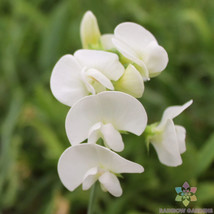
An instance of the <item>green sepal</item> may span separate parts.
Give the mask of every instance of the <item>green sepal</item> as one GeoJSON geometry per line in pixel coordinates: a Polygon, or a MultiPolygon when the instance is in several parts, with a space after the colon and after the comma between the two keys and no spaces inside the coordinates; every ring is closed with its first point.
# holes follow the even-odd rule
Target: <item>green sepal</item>
{"type": "Polygon", "coordinates": [[[120,130],[118,131],[122,134],[129,134],[127,131],[120,130]]]}
{"type": "Polygon", "coordinates": [[[119,173],[112,173],[114,174],[118,177],[123,179],[124,177],[119,173]]]}
{"type": "Polygon", "coordinates": [[[151,140],[156,133],[157,135],[157,131],[158,132],[156,128],[158,124],[159,123],[154,123],[150,125],[147,125],[147,126],[143,134],[143,135],[145,139],[147,150],[149,153],[149,146],[151,142],[151,140]]]}

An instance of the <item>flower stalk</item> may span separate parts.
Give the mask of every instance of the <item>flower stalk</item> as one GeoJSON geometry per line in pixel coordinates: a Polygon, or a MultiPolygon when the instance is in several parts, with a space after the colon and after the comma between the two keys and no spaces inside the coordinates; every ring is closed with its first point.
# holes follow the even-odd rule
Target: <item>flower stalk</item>
{"type": "Polygon", "coordinates": [[[95,182],[91,189],[89,201],[88,207],[87,214],[93,214],[94,203],[95,199],[96,191],[97,182],[95,182]]]}

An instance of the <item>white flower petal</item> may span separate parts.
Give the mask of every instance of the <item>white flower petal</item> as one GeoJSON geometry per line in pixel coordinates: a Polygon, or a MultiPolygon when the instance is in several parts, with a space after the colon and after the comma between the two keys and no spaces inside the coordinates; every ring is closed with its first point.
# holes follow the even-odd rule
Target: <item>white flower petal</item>
{"type": "Polygon", "coordinates": [[[112,172],[117,173],[142,173],[144,170],[144,168],[140,165],[131,161],[128,160],[120,156],[116,153],[104,147],[102,147],[96,144],[87,144],[89,145],[93,145],[97,146],[96,148],[98,152],[100,163],[102,163],[105,168],[112,172]]]}
{"type": "Polygon", "coordinates": [[[141,65],[142,61],[141,63],[141,60],[139,60],[137,53],[128,45],[124,42],[114,37],[113,36],[112,41],[115,46],[125,57],[134,62],[137,64],[141,65]]]}
{"type": "Polygon", "coordinates": [[[177,166],[182,164],[182,160],[180,154],[177,136],[174,124],[172,120],[170,119],[168,120],[167,120],[163,133],[156,136],[151,141],[158,155],[158,157],[161,163],[166,165],[169,166],[177,166]]]}
{"type": "Polygon", "coordinates": [[[115,38],[113,38],[112,41],[114,45],[115,45],[119,52],[120,52],[128,59],[133,63],[135,63],[137,66],[138,71],[141,73],[142,77],[146,80],[150,77],[149,76],[148,70],[144,62],[141,59],[140,60],[136,52],[130,48],[127,44],[120,40],[115,38]]]}
{"type": "Polygon", "coordinates": [[[78,60],[81,65],[86,66],[89,68],[93,68],[98,70],[104,74],[105,76],[111,80],[117,81],[122,75],[124,72],[124,68],[120,62],[118,57],[116,54],[104,51],[92,50],[79,50],[74,53],[75,58],[78,60]]]}
{"type": "Polygon", "coordinates": [[[143,61],[144,59],[146,66],[147,64],[147,68],[149,71],[150,75],[148,76],[153,77],[159,75],[159,73],[165,69],[168,63],[168,55],[164,48],[160,46],[155,42],[151,42],[145,49],[143,52],[144,52],[144,54],[143,61]]]}
{"type": "Polygon", "coordinates": [[[80,34],[83,47],[84,48],[90,48],[91,45],[97,45],[99,41],[101,35],[100,34],[100,33],[96,17],[94,15],[91,11],[87,11],[84,15],[81,22],[80,29],[80,34]]]}
{"type": "Polygon", "coordinates": [[[89,144],[96,143],[99,138],[101,137],[100,133],[100,129],[102,125],[102,123],[100,122],[98,123],[97,123],[90,128],[88,136],[88,142],[89,144]]]}
{"type": "Polygon", "coordinates": [[[142,77],[140,74],[133,65],[130,64],[126,69],[124,74],[123,75],[115,84],[115,89],[119,91],[122,91],[131,95],[137,98],[138,98],[142,97],[144,90],[144,82],[142,77]]]}
{"type": "Polygon", "coordinates": [[[144,108],[142,104],[135,98],[129,95],[122,92],[117,92],[113,91],[111,92],[103,92],[97,95],[97,99],[99,103],[102,113],[102,120],[104,124],[111,123],[114,127],[115,129],[120,130],[127,131],[133,133],[140,136],[145,128],[147,121],[147,116],[144,108]]]}
{"type": "Polygon", "coordinates": [[[85,85],[85,86],[89,93],[94,94],[92,95],[96,94],[96,92],[93,86],[89,83],[88,78],[86,74],[86,67],[83,67],[82,71],[81,69],[81,76],[82,80],[85,85]]]}
{"type": "Polygon", "coordinates": [[[150,42],[157,42],[154,36],[147,30],[140,25],[136,24],[137,23],[126,22],[118,25],[115,29],[114,33],[115,37],[129,45],[133,50],[137,53],[141,52],[150,42]]]}
{"type": "Polygon", "coordinates": [[[105,34],[101,36],[101,43],[105,51],[106,50],[110,50],[115,49],[115,47],[113,43],[112,42],[112,38],[115,36],[112,34],[105,34]]]}
{"type": "Polygon", "coordinates": [[[169,107],[164,111],[159,127],[164,126],[167,120],[169,119],[173,119],[179,115],[180,114],[193,103],[193,100],[191,100],[189,101],[183,105],[179,106],[173,106],[169,107]]]}
{"type": "Polygon", "coordinates": [[[96,143],[99,138],[101,138],[103,139],[106,146],[115,151],[119,152],[123,150],[124,148],[124,144],[121,135],[112,125],[113,124],[106,124],[104,125],[100,122],[93,125],[89,131],[88,139],[88,143],[93,144],[91,143],[96,143]]]}
{"type": "Polygon", "coordinates": [[[50,85],[53,95],[61,102],[66,105],[71,106],[78,100],[83,97],[88,95],[88,92],[81,79],[80,75],[82,67],[79,64],[76,60],[72,55],[65,55],[58,61],[54,68],[52,72],[50,83],[50,85]]]}
{"type": "MultiPolygon", "coordinates": [[[[94,174],[94,169],[93,168],[97,167],[101,167],[106,171],[110,171],[114,173],[142,173],[144,169],[141,165],[138,164],[125,159],[117,154],[106,148],[95,144],[82,144],[80,145],[72,146],[65,150],[61,156],[58,163],[58,170],[59,176],[64,186],[71,191],[78,187],[88,176],[94,174]]],[[[85,188],[90,185],[94,180],[90,178],[89,180],[85,181],[85,188]]]]}
{"type": "Polygon", "coordinates": [[[87,144],[87,146],[84,144],[80,145],[70,147],[64,151],[59,160],[58,165],[58,170],[59,176],[63,184],[68,190],[72,191],[79,186],[82,182],[84,177],[88,170],[94,167],[97,167],[98,160],[97,158],[96,151],[93,147],[89,146],[92,144],[87,144]]]}
{"type": "Polygon", "coordinates": [[[109,172],[105,172],[102,176],[99,177],[99,180],[100,182],[108,192],[112,194],[113,196],[118,197],[122,195],[122,189],[120,185],[120,183],[117,177],[113,174],[109,172]]]}
{"type": "Polygon", "coordinates": [[[89,169],[86,173],[83,179],[82,185],[82,189],[85,190],[87,190],[96,182],[97,178],[96,174],[98,173],[98,167],[94,167],[94,168],[89,169]]]}
{"type": "Polygon", "coordinates": [[[104,86],[106,88],[112,90],[114,90],[114,87],[110,80],[104,75],[99,71],[95,69],[91,68],[92,69],[88,69],[86,72],[86,74],[90,77],[94,79],[104,86]]]}
{"type": "Polygon", "coordinates": [[[124,144],[120,133],[111,125],[113,124],[104,124],[106,125],[102,125],[101,130],[100,130],[103,136],[103,139],[105,143],[106,143],[109,148],[117,152],[121,152],[124,148],[124,144]]]}
{"type": "Polygon", "coordinates": [[[101,138],[103,139],[106,146],[115,151],[119,152],[123,150],[124,148],[124,144],[121,135],[112,125],[113,124],[107,124],[103,125],[103,124],[99,122],[100,123],[96,123],[89,131],[88,139],[88,143],[93,144],[91,143],[96,143],[99,138],[101,138]]]}
{"type": "Polygon", "coordinates": [[[157,76],[166,66],[168,62],[168,55],[163,47],[159,46],[154,36],[147,30],[141,26],[137,24],[127,22],[129,23],[123,23],[118,25],[115,30],[114,34],[116,38],[112,40],[117,49],[127,58],[134,62],[140,67],[136,67],[140,72],[145,80],[147,80],[151,77],[157,76]],[[138,68],[143,68],[141,69],[138,68]]]}
{"type": "MultiPolygon", "coordinates": [[[[75,145],[80,143],[88,138],[89,133],[92,126],[97,123],[101,121],[101,108],[97,108],[98,102],[94,99],[86,99],[86,100],[83,98],[73,105],[73,106],[69,111],[66,118],[65,125],[67,135],[71,145],[75,145]]],[[[96,95],[92,95],[91,97],[98,96],[96,95]]]]}
{"type": "Polygon", "coordinates": [[[113,91],[112,92],[108,91],[109,92],[102,92],[96,95],[89,96],[82,99],[73,106],[70,110],[66,118],[66,132],[71,144],[74,145],[80,143],[85,140],[88,136],[90,128],[96,123],[101,122],[104,124],[111,123],[115,129],[120,130],[127,131],[133,133],[137,135],[141,135],[145,128],[147,123],[147,116],[144,108],[142,104],[138,100],[131,96],[121,92],[117,92],[113,91]]]}
{"type": "Polygon", "coordinates": [[[183,126],[175,125],[176,132],[178,141],[179,148],[180,154],[184,153],[186,150],[185,138],[186,136],[186,130],[183,126]]]}

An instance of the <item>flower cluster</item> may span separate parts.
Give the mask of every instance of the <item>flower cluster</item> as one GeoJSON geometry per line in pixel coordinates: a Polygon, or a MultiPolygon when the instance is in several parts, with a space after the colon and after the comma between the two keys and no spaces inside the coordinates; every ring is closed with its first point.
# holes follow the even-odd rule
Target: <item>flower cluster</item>
{"type": "Polygon", "coordinates": [[[119,24],[115,29],[113,34],[107,34],[101,35],[96,18],[91,11],[87,11],[84,16],[81,23],[80,32],[83,49],[76,51],[73,55],[69,54],[64,56],[56,63],[51,76],[50,84],[53,95],[62,103],[71,107],[67,115],[65,125],[67,135],[71,145],[61,156],[58,163],[58,172],[61,180],[65,187],[71,191],[82,184],[83,190],[87,190],[98,180],[103,190],[108,192],[117,197],[121,195],[122,191],[118,177],[122,173],[142,173],[145,169],[140,165],[125,159],[115,152],[121,152],[124,148],[124,143],[121,134],[129,132],[139,136],[145,131],[147,144],[151,143],[157,152],[159,158],[162,163],[169,166],[176,166],[182,164],[181,155],[185,150],[185,131],[184,127],[174,125],[172,119],[177,116],[193,102],[190,101],[182,106],[176,106],[165,109],[161,122],[150,125],[147,125],[147,115],[143,106],[136,98],[142,97],[144,90],[144,82],[160,74],[166,68],[168,61],[168,55],[164,48],[160,46],[154,36],[147,30],[138,24],[127,22],[119,24]]]}

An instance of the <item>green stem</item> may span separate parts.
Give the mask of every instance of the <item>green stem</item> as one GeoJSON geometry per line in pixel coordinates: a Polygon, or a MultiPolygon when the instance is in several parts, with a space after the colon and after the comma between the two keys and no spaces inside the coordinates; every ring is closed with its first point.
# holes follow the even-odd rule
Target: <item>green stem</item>
{"type": "Polygon", "coordinates": [[[96,188],[96,183],[97,183],[96,181],[92,187],[90,194],[90,196],[89,201],[87,214],[93,214],[93,208],[95,196],[96,188]]]}

